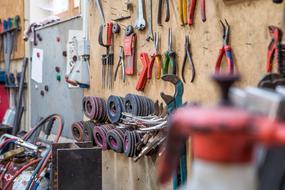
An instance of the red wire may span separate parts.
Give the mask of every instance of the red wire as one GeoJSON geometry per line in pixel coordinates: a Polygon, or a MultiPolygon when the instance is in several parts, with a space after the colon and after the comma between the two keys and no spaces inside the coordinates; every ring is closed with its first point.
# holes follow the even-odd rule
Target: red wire
{"type": "Polygon", "coordinates": [[[25,170],[31,166],[37,163],[42,159],[40,158],[37,159],[32,161],[26,164],[17,171],[11,179],[11,180],[8,181],[4,187],[3,190],[7,190],[8,188],[15,179],[17,177],[25,170]]]}

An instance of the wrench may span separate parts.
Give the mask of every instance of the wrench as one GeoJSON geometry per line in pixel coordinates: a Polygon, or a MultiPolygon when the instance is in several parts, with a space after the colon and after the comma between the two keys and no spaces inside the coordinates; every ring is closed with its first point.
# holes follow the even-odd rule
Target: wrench
{"type": "Polygon", "coordinates": [[[140,30],[144,30],[146,26],[146,22],[144,16],[144,0],[137,0],[137,16],[136,21],[135,28],[140,30]]]}
{"type": "Polygon", "coordinates": [[[148,5],[147,3],[148,11],[148,28],[147,39],[146,39],[147,41],[152,40],[153,40],[153,35],[152,20],[152,0],[148,0],[148,5]]]}

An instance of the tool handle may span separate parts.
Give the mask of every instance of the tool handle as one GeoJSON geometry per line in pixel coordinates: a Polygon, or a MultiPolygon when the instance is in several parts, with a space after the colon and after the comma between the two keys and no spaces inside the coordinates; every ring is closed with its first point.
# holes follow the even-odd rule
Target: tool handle
{"type": "Polygon", "coordinates": [[[182,0],[183,2],[182,1],[183,11],[183,25],[187,23],[187,0],[182,0]]]}
{"type": "Polygon", "coordinates": [[[175,52],[171,51],[172,52],[169,52],[170,63],[172,67],[172,73],[170,74],[176,75],[177,73],[177,67],[176,60],[176,56],[175,52]]]}
{"type": "Polygon", "coordinates": [[[159,0],[158,7],[157,22],[157,23],[160,27],[162,24],[161,24],[162,10],[162,0],[159,0]]]}
{"type": "Polygon", "coordinates": [[[266,70],[267,73],[268,71],[268,73],[272,72],[272,68],[273,56],[275,52],[275,51],[274,47],[273,49],[268,49],[267,54],[266,70]]]}
{"type": "Polygon", "coordinates": [[[231,47],[229,46],[225,46],[225,52],[227,60],[228,66],[228,72],[230,75],[234,74],[234,61],[232,55],[231,47]]]}
{"type": "Polygon", "coordinates": [[[153,55],[152,58],[148,66],[147,77],[147,79],[152,79],[152,74],[153,66],[155,61],[155,57],[153,55]]]}
{"type": "Polygon", "coordinates": [[[20,16],[18,15],[14,17],[14,28],[19,28],[20,16]]]}
{"type": "Polygon", "coordinates": [[[185,0],[179,0],[179,13],[181,24],[182,25],[184,25],[184,15],[183,12],[184,14],[183,9],[184,11],[183,2],[185,0]]]}
{"type": "Polygon", "coordinates": [[[201,18],[204,23],[206,20],[206,13],[205,0],[200,0],[201,14],[201,18]]]}
{"type": "Polygon", "coordinates": [[[220,73],[221,66],[222,60],[224,53],[225,52],[223,47],[219,49],[219,54],[216,62],[215,69],[215,73],[218,74],[220,73]]]}
{"type": "Polygon", "coordinates": [[[163,65],[163,75],[169,74],[168,73],[169,64],[170,58],[168,52],[166,52],[165,55],[165,59],[163,65]]]}
{"type": "Polygon", "coordinates": [[[156,79],[160,79],[161,78],[161,74],[162,64],[161,55],[160,54],[156,54],[155,57],[156,68],[155,73],[156,79]]]}
{"type": "Polygon", "coordinates": [[[107,46],[111,46],[112,44],[112,36],[113,32],[112,34],[113,23],[112,22],[108,22],[110,23],[107,23],[107,46]]]}
{"type": "Polygon", "coordinates": [[[189,17],[188,24],[191,25],[193,24],[194,15],[196,4],[196,0],[191,0],[191,2],[189,6],[189,17]]]}
{"type": "Polygon", "coordinates": [[[148,54],[146,53],[141,53],[140,55],[140,59],[143,66],[143,69],[140,75],[139,81],[138,81],[136,86],[136,90],[141,91],[143,91],[146,84],[147,79],[147,75],[149,62],[148,54]]]}
{"type": "Polygon", "coordinates": [[[170,9],[169,0],[166,0],[166,13],[165,22],[168,22],[170,19],[170,9]]]}

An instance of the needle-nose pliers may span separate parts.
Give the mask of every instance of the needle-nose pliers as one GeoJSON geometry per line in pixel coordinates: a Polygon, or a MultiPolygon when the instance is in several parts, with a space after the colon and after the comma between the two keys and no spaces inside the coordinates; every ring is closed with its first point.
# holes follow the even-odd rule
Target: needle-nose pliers
{"type": "Polygon", "coordinates": [[[195,68],[192,57],[190,50],[190,43],[189,36],[185,36],[185,45],[184,43],[185,52],[182,68],[182,78],[184,83],[186,82],[185,77],[185,70],[187,59],[189,60],[191,71],[192,69],[192,72],[190,80],[191,84],[194,81],[196,72],[195,73],[195,68]]]}
{"type": "Polygon", "coordinates": [[[220,21],[222,25],[223,29],[223,45],[221,49],[220,47],[218,58],[216,62],[215,71],[216,74],[219,74],[221,70],[221,67],[223,56],[226,55],[228,71],[229,76],[230,75],[234,74],[234,62],[233,60],[231,48],[229,44],[230,29],[230,25],[228,24],[227,20],[225,20],[225,24],[221,21],[220,21]]]}
{"type": "Polygon", "coordinates": [[[173,67],[172,68],[171,74],[176,75],[177,66],[176,63],[176,53],[173,51],[172,46],[172,31],[173,30],[169,29],[168,36],[168,50],[165,54],[165,59],[163,65],[163,75],[164,75],[168,74],[169,64],[173,67]]]}

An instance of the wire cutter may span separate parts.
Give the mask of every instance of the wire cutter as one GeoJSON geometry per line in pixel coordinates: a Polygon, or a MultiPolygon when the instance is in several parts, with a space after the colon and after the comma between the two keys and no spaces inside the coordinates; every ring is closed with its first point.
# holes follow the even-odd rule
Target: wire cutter
{"type": "Polygon", "coordinates": [[[223,45],[221,49],[219,51],[218,60],[217,58],[215,69],[215,73],[218,74],[220,73],[223,56],[226,55],[228,70],[228,74],[232,75],[233,73],[234,75],[234,62],[233,60],[231,48],[229,44],[230,29],[230,25],[228,23],[226,19],[225,20],[225,24],[221,21],[220,21],[222,25],[223,29],[223,45]]]}
{"type": "Polygon", "coordinates": [[[176,57],[176,53],[173,51],[172,46],[172,31],[169,27],[168,38],[168,50],[165,54],[165,59],[163,65],[163,75],[169,74],[168,73],[169,63],[170,63],[172,67],[172,71],[171,74],[176,75],[176,71],[177,67],[175,59],[176,57]]]}
{"type": "Polygon", "coordinates": [[[184,45],[185,49],[185,53],[183,62],[182,71],[182,78],[184,83],[186,83],[185,76],[185,70],[187,59],[188,59],[190,63],[190,67],[192,71],[192,73],[190,81],[192,83],[194,81],[196,72],[195,71],[195,67],[193,62],[192,57],[190,50],[190,43],[189,36],[185,36],[185,43],[184,45]]]}
{"type": "Polygon", "coordinates": [[[154,52],[151,56],[151,60],[150,65],[148,69],[148,73],[147,78],[150,79],[152,78],[152,69],[155,62],[155,69],[156,67],[155,73],[156,79],[160,79],[161,75],[161,70],[162,66],[161,55],[159,51],[159,45],[160,37],[159,33],[155,33],[153,45],[154,45],[154,52]]]}
{"type": "MultiPolygon", "coordinates": [[[[189,5],[189,17],[188,24],[191,25],[193,24],[195,10],[196,6],[196,1],[198,0],[191,0],[191,3],[189,5]]],[[[200,0],[201,14],[201,18],[204,23],[206,20],[206,15],[205,0],[200,0]]]]}
{"type": "Polygon", "coordinates": [[[274,57],[275,55],[276,62],[279,66],[278,62],[279,64],[278,48],[280,44],[282,36],[282,32],[278,27],[274,26],[269,26],[268,29],[269,29],[269,33],[272,38],[272,39],[268,47],[267,56],[266,71],[268,72],[272,72],[272,66],[274,57]]]}
{"type": "Polygon", "coordinates": [[[124,54],[124,50],[123,46],[120,46],[120,51],[119,60],[116,68],[114,77],[114,81],[116,81],[117,76],[119,68],[120,67],[121,67],[122,79],[124,83],[125,81],[125,69],[124,54]]]}

